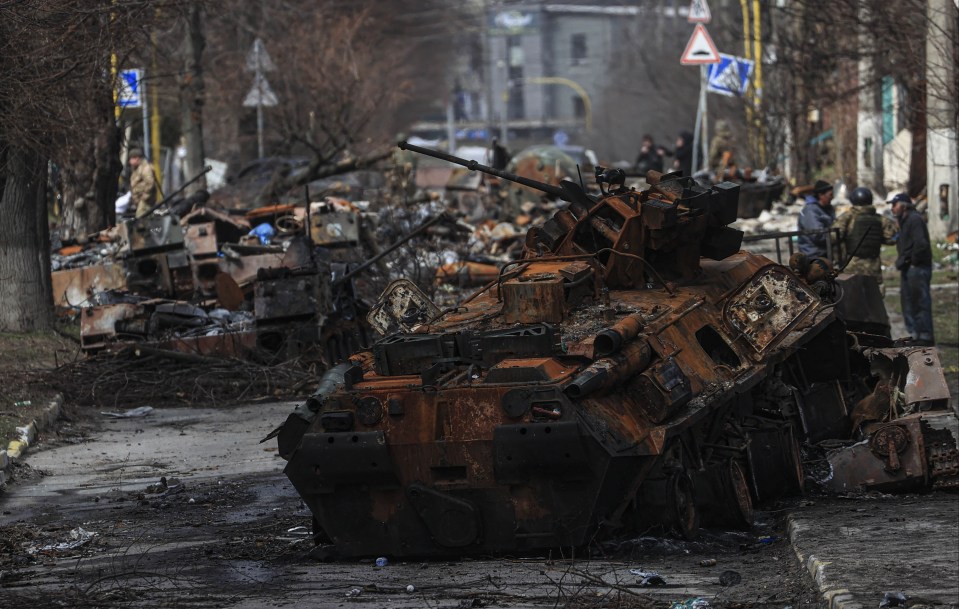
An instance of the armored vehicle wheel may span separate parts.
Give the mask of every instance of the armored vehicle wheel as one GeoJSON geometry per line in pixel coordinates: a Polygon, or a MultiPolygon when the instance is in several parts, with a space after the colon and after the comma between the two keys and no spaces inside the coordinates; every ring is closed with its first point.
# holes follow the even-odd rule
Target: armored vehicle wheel
{"type": "Polygon", "coordinates": [[[747,529],[752,526],[753,514],[753,506],[751,492],[743,467],[737,459],[730,459],[724,471],[723,484],[726,497],[725,505],[726,519],[729,524],[737,528],[747,529]]]}
{"type": "Polygon", "coordinates": [[[692,481],[685,471],[671,475],[667,481],[667,515],[670,527],[679,535],[688,540],[696,539],[699,529],[699,513],[696,507],[692,481]]]}
{"type": "Polygon", "coordinates": [[[784,448],[786,452],[786,461],[789,467],[783,473],[789,476],[788,480],[789,490],[793,493],[802,495],[805,491],[805,476],[802,461],[802,455],[799,441],[795,430],[790,430],[788,439],[784,448]]]}

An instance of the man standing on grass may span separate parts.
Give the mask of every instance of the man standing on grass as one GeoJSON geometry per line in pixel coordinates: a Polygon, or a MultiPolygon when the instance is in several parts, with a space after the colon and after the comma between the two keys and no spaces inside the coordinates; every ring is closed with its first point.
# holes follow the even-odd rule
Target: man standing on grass
{"type": "Polygon", "coordinates": [[[895,196],[893,200],[893,212],[899,221],[900,231],[896,245],[898,254],[895,267],[901,272],[901,306],[906,328],[916,345],[930,346],[935,344],[933,329],[930,286],[932,269],[932,255],[930,239],[926,225],[921,216],[916,210],[911,198],[904,193],[895,196]]]}

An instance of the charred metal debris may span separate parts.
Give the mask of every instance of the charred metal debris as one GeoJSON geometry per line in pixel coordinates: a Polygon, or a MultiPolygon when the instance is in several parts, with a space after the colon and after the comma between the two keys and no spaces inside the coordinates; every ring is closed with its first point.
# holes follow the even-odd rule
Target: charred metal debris
{"type": "Polygon", "coordinates": [[[878,286],[868,278],[825,272],[811,277],[739,248],[744,234],[727,226],[736,219],[740,186],[727,182],[707,188],[679,175],[649,173],[647,190],[626,189],[616,171],[596,170],[601,193],[591,195],[575,182],[541,183],[431,150],[400,144],[404,148],[532,187],[567,204],[527,233],[521,258],[502,266],[481,289],[452,306],[438,306],[411,282],[393,282],[370,312],[369,322],[383,336],[324,373],[315,392],[274,433],[289,479],[313,513],[317,554],[336,556],[433,556],[511,552],[588,543],[610,535],[659,527],[692,538],[701,524],[749,527],[755,504],[803,491],[806,481],[802,452],[811,447],[826,455],[818,483],[837,491],[954,488],[959,484],[958,426],[935,349],[894,345],[885,320],[865,313],[882,305],[878,286]]]}
{"type": "Polygon", "coordinates": [[[202,205],[175,214],[176,206],[139,218],[124,220],[118,226],[55,250],[52,257],[52,282],[56,303],[64,316],[79,318],[81,347],[88,355],[140,346],[208,356],[283,361],[309,355],[316,364],[327,367],[370,343],[371,334],[365,320],[370,304],[393,277],[413,276],[436,297],[452,299],[463,289],[474,288],[499,273],[494,261],[506,262],[511,243],[521,248],[522,234],[517,227],[491,235],[489,225],[473,226],[457,219],[436,197],[426,197],[411,205],[373,209],[368,202],[326,197],[308,204],[279,204],[247,210],[216,209],[202,205]],[[501,248],[498,258],[481,253],[492,243],[501,248]]]}

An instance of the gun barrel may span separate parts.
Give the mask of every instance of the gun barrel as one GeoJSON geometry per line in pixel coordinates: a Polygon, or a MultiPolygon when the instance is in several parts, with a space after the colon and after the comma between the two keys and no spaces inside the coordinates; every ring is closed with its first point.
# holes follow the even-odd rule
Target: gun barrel
{"type": "Polygon", "coordinates": [[[508,172],[496,169],[479,163],[473,160],[466,159],[438,151],[410,144],[404,141],[397,144],[400,149],[407,150],[460,165],[469,169],[479,171],[547,193],[555,197],[568,201],[570,200],[566,192],[560,187],[527,178],[508,172]]]}

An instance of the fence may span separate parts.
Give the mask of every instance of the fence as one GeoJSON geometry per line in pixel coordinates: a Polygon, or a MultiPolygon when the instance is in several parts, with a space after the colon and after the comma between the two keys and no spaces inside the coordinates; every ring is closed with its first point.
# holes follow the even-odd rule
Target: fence
{"type": "Polygon", "coordinates": [[[743,236],[744,249],[746,243],[758,243],[772,241],[778,263],[786,264],[796,249],[794,238],[802,234],[817,235],[826,234],[826,242],[827,258],[838,266],[844,262],[844,250],[839,229],[834,228],[812,231],[786,231],[743,236]],[[783,258],[783,247],[782,242],[785,238],[788,252],[785,262],[783,258]]]}

